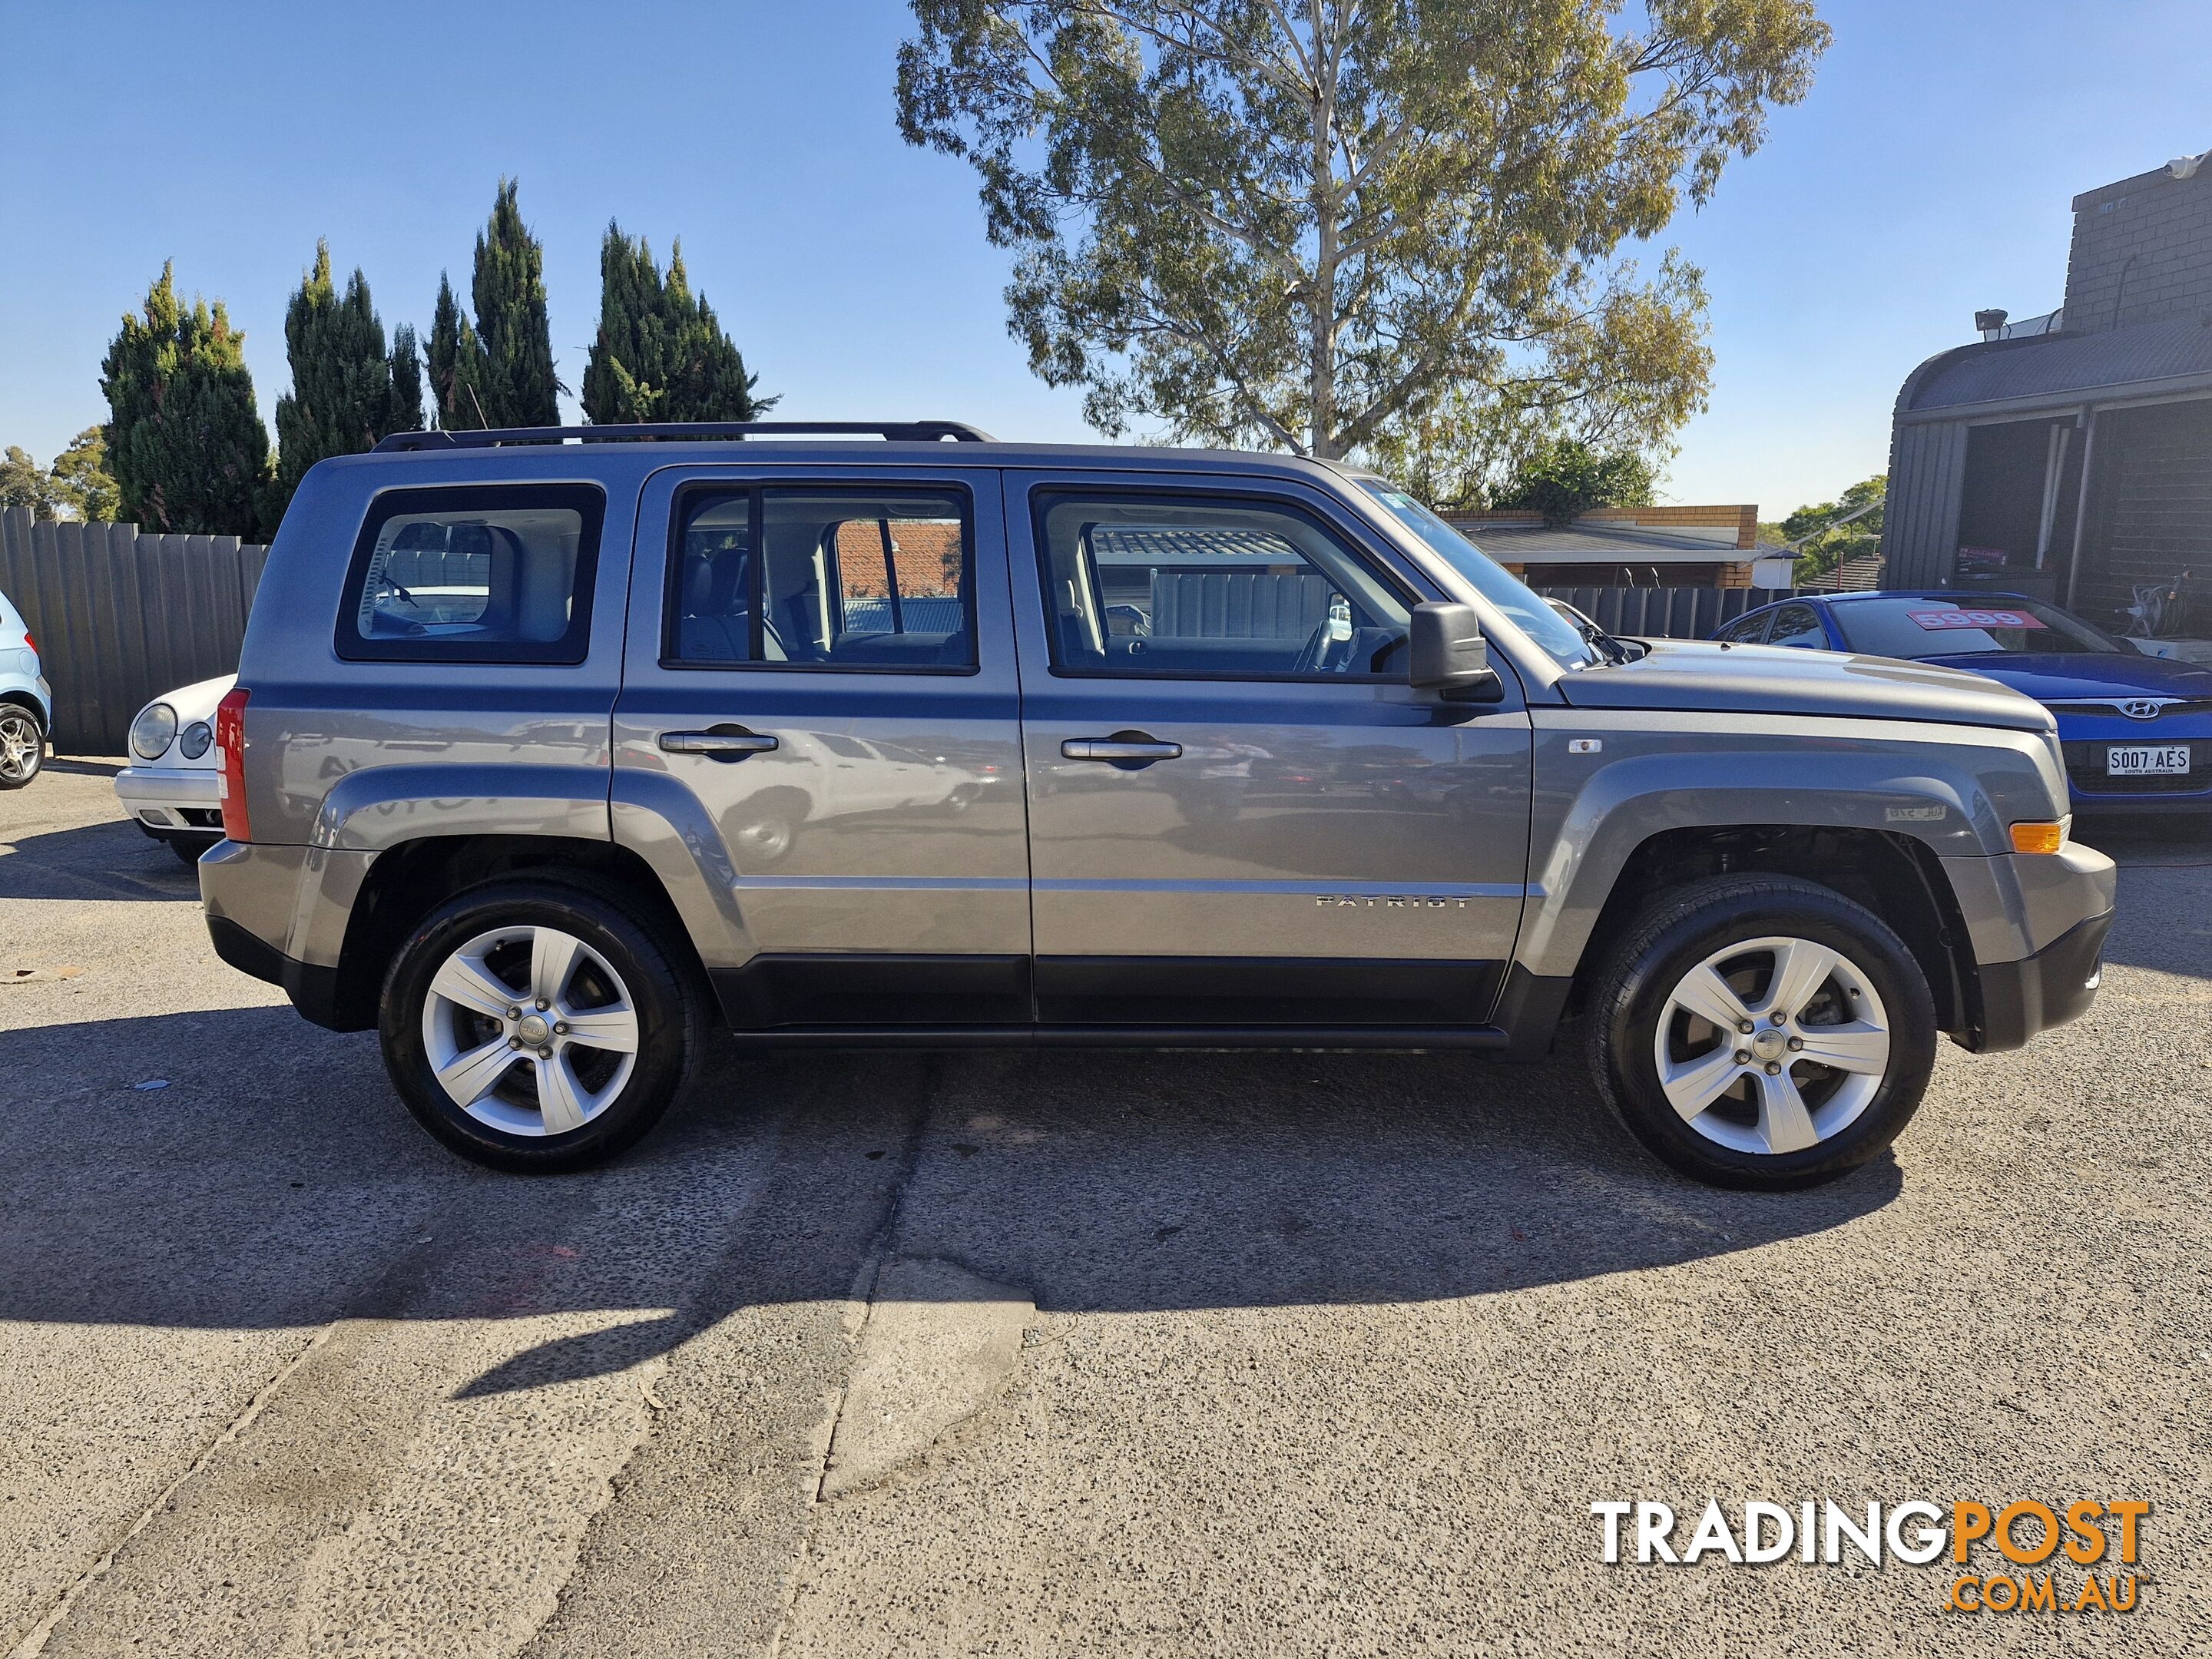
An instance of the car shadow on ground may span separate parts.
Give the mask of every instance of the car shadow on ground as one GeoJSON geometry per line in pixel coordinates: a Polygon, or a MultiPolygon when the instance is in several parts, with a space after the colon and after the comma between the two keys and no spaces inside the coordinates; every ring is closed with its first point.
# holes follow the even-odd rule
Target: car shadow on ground
{"type": "Polygon", "coordinates": [[[130,819],[115,820],[18,836],[0,830],[0,899],[164,899],[199,901],[197,871],[179,860],[166,845],[148,836],[130,819]]]}
{"type": "Polygon", "coordinates": [[[451,1158],[409,1120],[381,1074],[374,1039],[308,1029],[284,1007],[52,1025],[6,1038],[16,1104],[1,1114],[0,1319],[207,1328],[313,1327],[344,1316],[430,1319],[627,1309],[646,1317],[532,1349],[469,1385],[481,1394],[602,1373],[635,1363],[750,1305],[843,1299],[873,1249],[951,1259],[1060,1313],[1441,1301],[1680,1264],[1841,1226],[1892,1201],[1902,1178],[1887,1156],[1832,1187],[1789,1195],[1714,1191],[1678,1179],[1642,1156],[1569,1064],[1510,1068],[1455,1054],[1097,1053],[746,1055],[719,1048],[661,1127],[624,1160],[583,1176],[528,1178],[489,1174],[451,1158]]]}

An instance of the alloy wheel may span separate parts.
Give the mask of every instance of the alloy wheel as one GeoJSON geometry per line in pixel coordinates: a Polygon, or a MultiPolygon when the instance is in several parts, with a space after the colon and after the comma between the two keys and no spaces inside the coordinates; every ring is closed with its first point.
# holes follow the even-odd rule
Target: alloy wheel
{"type": "Polygon", "coordinates": [[[1892,1034],[1888,1018],[1871,979],[1841,951],[1802,937],[1771,936],[1729,945],[1684,973],[1666,1000],[1655,1035],[1655,1056],[1661,1088],[1675,1111],[1699,1135],[1741,1153],[1778,1155],[1802,1152],[1838,1134],[1862,1115],[1879,1091],[1890,1064],[1892,1034]]]}
{"type": "Polygon", "coordinates": [[[570,1133],[589,1122],[617,1099],[635,1066],[641,1034],[635,1004],[620,975],[605,956],[574,935],[550,927],[521,925],[482,933],[459,947],[439,966],[423,1001],[422,1035],[432,1074],[453,1103],[483,1124],[514,1135],[548,1136],[570,1133]]]}
{"type": "Polygon", "coordinates": [[[43,738],[34,720],[27,714],[12,712],[0,715],[0,775],[15,781],[26,781],[36,773],[43,757],[43,738]]]}

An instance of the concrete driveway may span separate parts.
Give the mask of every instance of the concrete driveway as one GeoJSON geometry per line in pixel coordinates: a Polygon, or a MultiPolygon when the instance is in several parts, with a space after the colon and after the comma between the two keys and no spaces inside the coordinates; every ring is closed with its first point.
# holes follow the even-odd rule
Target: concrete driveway
{"type": "Polygon", "coordinates": [[[209,951],[191,872],[117,818],[106,764],[64,762],[0,811],[0,1651],[60,1655],[610,1655],[2179,1652],[2212,1645],[2211,1437],[2212,845],[2130,836],[2106,987],[2090,1018],[2012,1056],[1943,1054],[1930,1099],[1892,1158],[1809,1195],[1729,1195],[1686,1184],[1635,1152],[1571,1064],[1516,1071],[1451,1056],[1053,1054],[717,1059],[657,1134],[620,1166],[580,1177],[520,1181],[457,1164],[413,1126],[385,1083],[373,1037],[319,1032],[209,951]],[[2147,1498],[2138,1605],[2127,1615],[1944,1613],[1949,1566],[1605,1565],[1592,1502],[1662,1498],[1693,1518],[1708,1499],[2147,1498]]]}

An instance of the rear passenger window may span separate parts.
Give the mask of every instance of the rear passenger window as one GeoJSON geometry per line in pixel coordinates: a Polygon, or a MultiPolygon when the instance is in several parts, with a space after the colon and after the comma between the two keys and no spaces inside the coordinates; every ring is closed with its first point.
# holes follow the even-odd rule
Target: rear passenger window
{"type": "Polygon", "coordinates": [[[811,667],[886,672],[969,672],[977,662],[972,617],[972,552],[966,496],[948,491],[772,488],[687,495],[678,512],[665,660],[676,665],[811,667]]]}
{"type": "Polygon", "coordinates": [[[346,659],[576,663],[586,653],[592,587],[604,511],[602,492],[589,485],[527,485],[390,491],[376,496],[356,548],[335,642],[337,655],[346,659]]]}
{"type": "Polygon", "coordinates": [[[1826,650],[1829,646],[1826,631],[1816,612],[1809,605],[1794,605],[1784,607],[1774,613],[1771,631],[1765,642],[1775,646],[1790,646],[1826,650]]]}
{"type": "Polygon", "coordinates": [[[1249,501],[1179,497],[1109,497],[1069,494],[1042,496],[1037,504],[1055,672],[1189,678],[1405,679],[1409,611],[1407,601],[1331,532],[1301,513],[1249,501]]]}

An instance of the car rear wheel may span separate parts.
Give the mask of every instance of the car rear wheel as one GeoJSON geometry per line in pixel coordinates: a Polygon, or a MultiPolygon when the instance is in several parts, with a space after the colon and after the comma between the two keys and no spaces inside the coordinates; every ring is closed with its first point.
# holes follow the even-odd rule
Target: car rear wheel
{"type": "Polygon", "coordinates": [[[1644,1147],[1682,1173],[1712,1184],[1776,1190],[1807,1187],[1837,1178],[1879,1155],[1917,1110],[1932,1067],[1936,1033],[1933,1001],[1921,969],[1895,933],[1875,915],[1831,890],[1792,877],[1732,876],[1698,881],[1660,896],[1632,925],[1600,972],[1590,1012],[1590,1060],[1601,1092],[1644,1147]]]}
{"type": "Polygon", "coordinates": [[[45,735],[35,716],[17,704],[0,705],[0,789],[21,788],[32,781],[42,768],[45,753],[45,735]]]}
{"type": "Polygon", "coordinates": [[[691,984],[652,926],[605,895],[550,881],[513,881],[464,892],[430,914],[402,946],[384,984],[380,1026],[387,1072],[411,1113],[451,1149],[485,1166],[516,1171],[561,1171],[590,1166],[625,1150],[653,1126],[683,1085],[700,1018],[691,984]]]}

